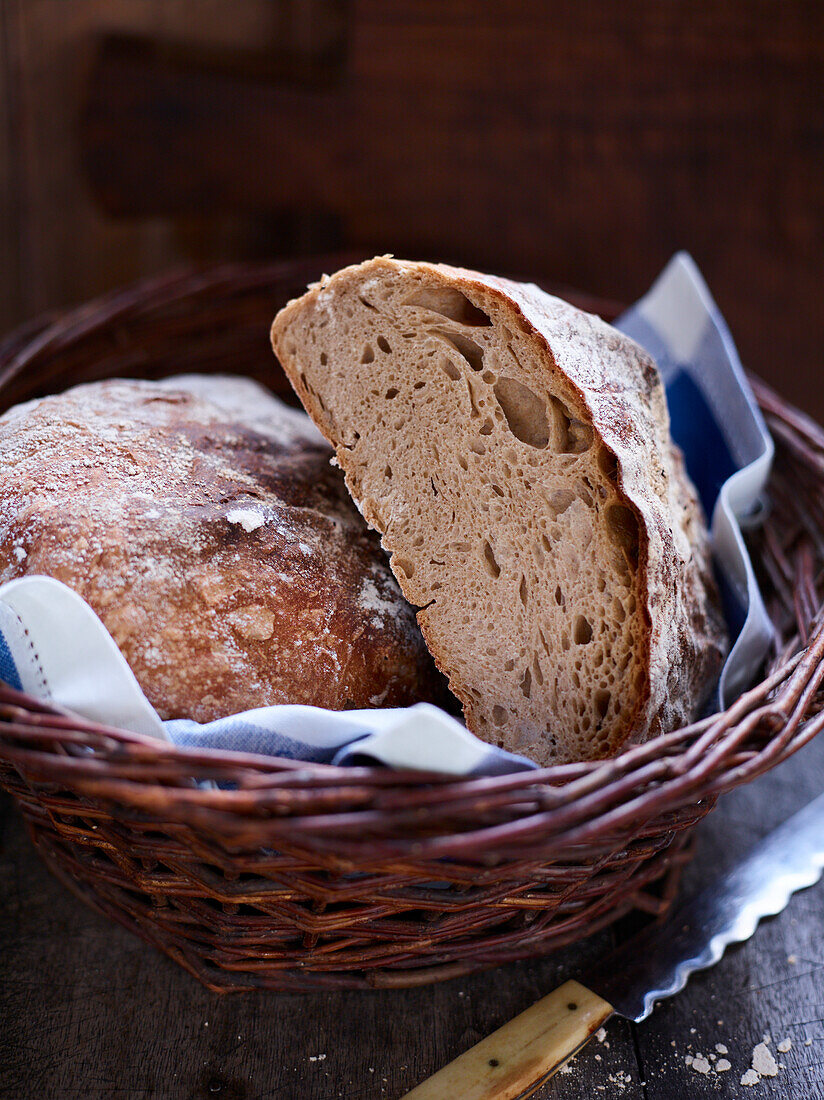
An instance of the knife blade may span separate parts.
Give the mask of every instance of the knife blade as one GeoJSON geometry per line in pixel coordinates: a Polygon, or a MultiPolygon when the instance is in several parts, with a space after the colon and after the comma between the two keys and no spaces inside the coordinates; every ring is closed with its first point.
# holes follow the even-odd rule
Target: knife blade
{"type": "Polygon", "coordinates": [[[543,1085],[614,1013],[639,1023],[652,1012],[656,1002],[682,990],[691,974],[716,964],[729,944],[750,939],[761,919],[782,912],[793,893],[817,883],[824,868],[824,793],[766,836],[741,862],[675,911],[664,923],[644,929],[603,958],[581,981],[568,981],[406,1094],[403,1100],[523,1100],[543,1085]]]}

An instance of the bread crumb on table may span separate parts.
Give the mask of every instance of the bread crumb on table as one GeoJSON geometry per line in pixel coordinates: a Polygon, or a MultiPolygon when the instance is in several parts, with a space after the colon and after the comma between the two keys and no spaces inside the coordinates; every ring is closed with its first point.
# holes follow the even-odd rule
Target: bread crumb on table
{"type": "Polygon", "coordinates": [[[708,1060],[699,1054],[692,1061],[691,1068],[696,1072],[705,1075],[709,1074],[712,1068],[708,1060]]]}
{"type": "Polygon", "coordinates": [[[757,1072],[760,1076],[776,1076],[778,1073],[778,1067],[772,1054],[769,1050],[766,1041],[756,1045],[753,1051],[752,1058],[752,1069],[757,1072]]]}

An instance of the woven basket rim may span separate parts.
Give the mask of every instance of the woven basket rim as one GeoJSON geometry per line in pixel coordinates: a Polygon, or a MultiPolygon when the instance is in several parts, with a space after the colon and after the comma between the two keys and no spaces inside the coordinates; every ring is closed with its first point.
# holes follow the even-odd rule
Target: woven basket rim
{"type": "MultiPolygon", "coordinates": [[[[645,742],[628,746],[612,757],[580,761],[494,775],[464,775],[412,768],[396,769],[381,765],[344,765],[235,750],[179,745],[150,735],[84,719],[68,710],[56,707],[0,683],[0,715],[12,726],[16,709],[22,721],[31,721],[34,716],[41,715],[41,725],[58,734],[60,729],[81,731],[101,741],[118,742],[124,746],[141,745],[152,749],[155,758],[186,761],[192,766],[225,766],[263,772],[306,773],[333,780],[361,779],[368,777],[378,783],[461,785],[474,786],[479,789],[492,786],[535,785],[562,786],[594,772],[620,765],[626,768],[645,762],[650,755],[666,755],[673,760],[684,757],[698,738],[710,727],[724,719],[735,718],[741,711],[741,701],[767,695],[802,659],[799,652],[788,666],[750,688],[727,708],[713,712],[702,719],[645,742]],[[66,725],[54,726],[50,718],[63,719],[66,725]]],[[[776,717],[789,717],[777,710],[776,717]]]]}

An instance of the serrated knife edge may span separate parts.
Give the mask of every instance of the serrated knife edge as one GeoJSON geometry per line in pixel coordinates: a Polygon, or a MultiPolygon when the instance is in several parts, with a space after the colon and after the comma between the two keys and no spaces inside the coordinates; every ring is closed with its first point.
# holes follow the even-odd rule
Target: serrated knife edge
{"type": "Polygon", "coordinates": [[[617,1012],[639,1022],[649,1015],[655,1002],[682,990],[692,972],[714,966],[729,945],[750,939],[762,918],[776,915],[784,909],[793,893],[816,884],[824,869],[824,795],[820,796],[757,843],[735,866],[678,909],[661,925],[645,929],[605,957],[585,978],[585,984],[611,1003],[617,1012]]]}

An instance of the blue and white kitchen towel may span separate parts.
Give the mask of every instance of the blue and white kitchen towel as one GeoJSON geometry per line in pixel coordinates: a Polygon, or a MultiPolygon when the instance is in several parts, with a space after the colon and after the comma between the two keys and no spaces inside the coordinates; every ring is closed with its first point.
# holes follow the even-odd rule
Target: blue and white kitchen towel
{"type": "MultiPolygon", "coordinates": [[[[117,646],[90,607],[72,590],[51,578],[31,576],[0,585],[0,679],[26,693],[100,723],[171,741],[179,745],[226,749],[330,763],[380,762],[398,768],[417,768],[456,775],[493,775],[534,767],[533,763],[478,740],[458,721],[428,703],[409,708],[335,712],[295,704],[261,708],[202,725],[188,720],[162,721],[147,700],[117,646]]],[[[646,296],[619,319],[616,326],[647,348],[657,361],[666,387],[674,438],[680,445],[708,516],[731,638],[735,639],[720,680],[718,705],[727,706],[754,676],[773,636],[740,529],[756,521],[773,454],[772,442],[745,378],[732,338],[693,260],[684,252],[673,258],[646,296]]]]}

